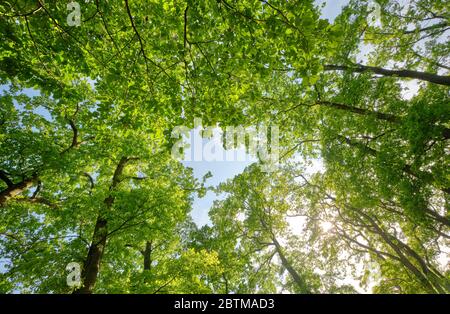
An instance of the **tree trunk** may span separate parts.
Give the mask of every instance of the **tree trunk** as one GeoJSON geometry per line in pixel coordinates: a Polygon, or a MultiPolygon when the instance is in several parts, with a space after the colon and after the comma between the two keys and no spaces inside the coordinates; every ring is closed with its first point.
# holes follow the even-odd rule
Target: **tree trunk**
{"type": "Polygon", "coordinates": [[[97,219],[92,240],[87,256],[86,260],[84,264],[82,274],[83,282],[83,286],[73,292],[76,294],[90,294],[92,293],[97,279],[104,250],[106,245],[107,233],[107,220],[99,216],[97,219]]]}
{"type": "MultiPolygon", "coordinates": [[[[8,187],[0,192],[0,207],[4,205],[8,200],[20,194],[33,185],[38,179],[38,174],[34,173],[31,177],[23,179],[23,180],[15,184],[13,184],[4,171],[0,170],[0,179],[6,183],[8,187]]],[[[59,154],[63,155],[71,149],[78,146],[81,142],[78,142],[78,131],[73,121],[70,119],[69,123],[73,131],[73,135],[72,142],[71,146],[66,149],[59,154]]],[[[39,166],[42,167],[43,165],[39,166]]]]}
{"type": "MultiPolygon", "coordinates": [[[[316,104],[329,107],[335,109],[353,113],[360,115],[366,116],[370,116],[374,117],[379,120],[387,121],[393,123],[398,124],[402,122],[402,118],[398,116],[391,114],[374,111],[367,109],[360,108],[345,104],[332,102],[328,101],[317,101],[316,104]]],[[[444,140],[450,139],[450,129],[445,127],[444,127],[441,134],[444,140]]]]}
{"type": "Polygon", "coordinates": [[[450,86],[450,76],[442,76],[430,73],[411,70],[391,70],[378,67],[369,66],[361,65],[350,66],[340,65],[325,65],[324,68],[326,70],[338,70],[355,72],[360,73],[367,72],[371,72],[385,76],[394,77],[400,77],[407,78],[416,79],[446,86],[450,86]]]}
{"type": "Polygon", "coordinates": [[[434,220],[441,223],[442,224],[448,227],[450,227],[450,221],[449,219],[445,217],[440,215],[432,210],[428,208],[425,208],[425,210],[428,214],[428,218],[429,217],[434,220]]]}
{"type": "MultiPolygon", "coordinates": [[[[434,185],[439,189],[445,193],[450,195],[450,187],[437,187],[436,181],[432,173],[424,171],[413,171],[410,165],[406,164],[401,168],[403,172],[423,181],[424,183],[434,185]]],[[[341,135],[339,135],[336,137],[342,140],[350,146],[355,147],[368,154],[374,157],[378,157],[379,153],[378,151],[364,144],[341,135]]]]}
{"type": "MultiPolygon", "coordinates": [[[[104,207],[99,211],[90,247],[84,265],[82,273],[82,286],[73,292],[75,294],[91,294],[95,286],[100,268],[102,258],[106,245],[108,235],[107,220],[105,217],[105,213],[109,212],[115,201],[115,196],[109,194],[104,201],[104,207]]],[[[114,173],[109,191],[112,192],[120,182],[120,178],[127,162],[135,158],[122,157],[117,166],[114,173]]]]}
{"type": "Polygon", "coordinates": [[[2,206],[10,199],[22,193],[27,189],[31,187],[36,181],[37,179],[37,175],[34,175],[30,177],[25,179],[17,183],[13,184],[9,186],[5,189],[0,192],[0,206],[2,206]]]}
{"type": "Polygon", "coordinates": [[[403,266],[411,272],[418,280],[426,290],[429,293],[444,293],[442,289],[439,285],[435,285],[433,278],[430,278],[428,270],[426,266],[423,261],[417,253],[408,247],[402,242],[398,239],[388,233],[379,226],[372,217],[365,213],[355,208],[350,208],[359,213],[368,220],[371,226],[373,227],[372,231],[379,235],[383,240],[396,254],[403,266]],[[406,254],[412,257],[418,261],[423,271],[426,268],[424,273],[413,264],[403,252],[402,248],[405,249],[406,247],[406,254]]]}
{"type": "Polygon", "coordinates": [[[275,237],[274,236],[272,240],[275,246],[276,250],[276,251],[281,261],[283,266],[289,273],[292,278],[299,288],[301,293],[306,294],[310,294],[311,292],[306,283],[304,280],[292,266],[284,255],[283,250],[275,237]]]}
{"type": "Polygon", "coordinates": [[[151,261],[152,247],[152,241],[146,241],[146,244],[145,249],[142,253],[144,258],[144,271],[149,270],[151,270],[151,266],[152,260],[151,261]]]}

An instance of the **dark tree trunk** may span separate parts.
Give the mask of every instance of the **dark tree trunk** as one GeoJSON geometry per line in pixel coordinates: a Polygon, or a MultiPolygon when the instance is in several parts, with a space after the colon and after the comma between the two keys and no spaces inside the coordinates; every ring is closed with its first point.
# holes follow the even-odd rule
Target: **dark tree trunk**
{"type": "MultiPolygon", "coordinates": [[[[328,101],[318,101],[316,104],[329,107],[335,109],[353,113],[360,115],[367,116],[371,116],[377,118],[375,119],[386,121],[397,124],[402,122],[402,118],[398,116],[391,114],[374,111],[366,109],[360,108],[345,104],[332,102],[328,101]]],[[[450,138],[450,129],[445,127],[444,127],[441,133],[442,137],[446,140],[450,138]]]]}
{"type": "Polygon", "coordinates": [[[100,217],[98,217],[96,223],[92,240],[87,256],[86,260],[84,264],[82,274],[83,282],[83,286],[73,292],[76,294],[92,294],[98,275],[100,269],[100,265],[106,244],[107,234],[107,220],[100,217]]]}
{"type": "Polygon", "coordinates": [[[351,210],[358,212],[361,216],[366,218],[373,229],[372,231],[380,236],[383,240],[395,253],[402,265],[407,269],[416,277],[428,293],[445,293],[445,291],[440,284],[440,283],[435,280],[435,274],[432,274],[423,259],[412,249],[400,240],[388,233],[369,215],[357,209],[352,207],[351,210]],[[408,256],[413,258],[419,264],[422,271],[411,262],[408,256]]]}
{"type": "Polygon", "coordinates": [[[5,189],[0,192],[0,206],[2,206],[10,199],[22,193],[27,189],[31,187],[36,181],[37,179],[37,175],[34,175],[30,177],[25,179],[17,183],[13,184],[9,186],[5,189]]]}
{"type": "Polygon", "coordinates": [[[450,227],[450,220],[444,216],[439,215],[439,214],[432,210],[428,208],[425,209],[425,210],[429,215],[430,218],[435,220],[435,221],[439,222],[444,225],[448,227],[450,227]]]}
{"type": "MultiPolygon", "coordinates": [[[[427,172],[418,170],[414,171],[412,170],[410,165],[404,164],[401,170],[405,173],[422,180],[426,184],[431,184],[437,186],[436,181],[432,173],[427,172]]],[[[350,146],[355,147],[371,156],[376,157],[380,154],[378,151],[364,144],[341,135],[338,135],[337,138],[341,139],[350,146]]],[[[445,193],[450,195],[450,187],[436,187],[445,193]]]]}
{"type": "Polygon", "coordinates": [[[400,77],[407,78],[416,79],[446,86],[450,86],[450,76],[442,76],[435,74],[430,73],[411,70],[391,70],[378,67],[369,66],[361,65],[350,66],[340,65],[325,65],[324,68],[326,70],[335,70],[348,71],[360,73],[367,72],[371,72],[373,73],[391,77],[400,77]]]}
{"type": "MultiPolygon", "coordinates": [[[[111,194],[104,199],[104,207],[99,211],[91,243],[84,265],[82,273],[82,286],[73,292],[75,294],[90,294],[92,293],[96,283],[101,264],[103,253],[105,249],[108,235],[107,220],[105,217],[105,213],[109,212],[115,201],[115,197],[111,194]]],[[[120,178],[127,162],[135,158],[122,157],[117,166],[114,173],[109,191],[112,192],[120,182],[120,178]]]]}
{"type": "Polygon", "coordinates": [[[281,261],[283,266],[288,272],[292,278],[293,280],[299,288],[301,293],[306,294],[310,294],[311,292],[307,285],[305,281],[299,274],[292,266],[284,255],[283,250],[275,237],[274,236],[272,240],[275,246],[276,250],[276,251],[281,261]]]}
{"type": "Polygon", "coordinates": [[[147,241],[146,243],[145,250],[141,253],[143,253],[144,261],[144,271],[147,270],[151,270],[151,265],[152,261],[151,257],[152,253],[152,243],[151,241],[147,241]]]}

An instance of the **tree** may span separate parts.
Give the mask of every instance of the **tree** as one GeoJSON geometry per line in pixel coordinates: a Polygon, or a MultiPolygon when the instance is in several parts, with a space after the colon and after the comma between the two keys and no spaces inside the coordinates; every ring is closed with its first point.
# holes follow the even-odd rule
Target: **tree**
{"type": "Polygon", "coordinates": [[[92,1],[80,4],[80,26],[68,23],[69,8],[62,1],[5,1],[0,4],[0,131],[0,246],[5,265],[1,270],[0,290],[6,292],[125,293],[254,293],[258,292],[331,293],[356,292],[346,281],[350,278],[376,293],[449,293],[449,269],[441,262],[448,245],[450,223],[449,208],[448,142],[450,134],[448,43],[449,15],[445,0],[388,1],[377,0],[375,9],[367,1],[351,0],[334,20],[325,19],[315,1],[254,0],[162,1],[92,1]],[[205,125],[255,127],[261,123],[280,127],[280,167],[273,173],[263,173],[257,163],[215,190],[225,196],[210,209],[211,225],[199,227],[189,217],[194,196],[206,193],[205,183],[170,155],[175,139],[170,136],[175,126],[193,127],[194,118],[202,118],[205,125]],[[81,264],[80,286],[67,286],[65,268],[71,261],[81,264]],[[306,164],[321,161],[324,169],[309,175],[306,164]]]}

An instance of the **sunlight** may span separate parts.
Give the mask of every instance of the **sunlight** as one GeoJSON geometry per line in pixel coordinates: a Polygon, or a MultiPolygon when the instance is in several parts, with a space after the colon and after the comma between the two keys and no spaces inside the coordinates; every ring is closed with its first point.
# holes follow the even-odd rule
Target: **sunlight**
{"type": "Polygon", "coordinates": [[[328,232],[333,228],[333,224],[331,222],[325,221],[323,222],[321,222],[320,225],[323,231],[323,232],[327,233],[328,232]]]}

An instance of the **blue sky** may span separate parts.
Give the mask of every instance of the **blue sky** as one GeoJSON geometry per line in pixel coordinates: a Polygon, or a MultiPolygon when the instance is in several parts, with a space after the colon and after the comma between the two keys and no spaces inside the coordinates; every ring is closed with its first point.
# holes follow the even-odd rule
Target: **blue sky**
{"type": "MultiPolygon", "coordinates": [[[[207,181],[208,185],[215,186],[241,173],[246,167],[252,163],[250,156],[247,155],[246,161],[194,161],[184,161],[183,164],[193,169],[195,177],[200,180],[209,170],[212,174],[214,176],[207,181]]],[[[192,218],[199,227],[209,222],[208,212],[215,199],[219,199],[221,197],[210,191],[202,198],[195,197],[191,214],[192,218]]],[[[325,5],[322,9],[322,13],[321,17],[328,19],[331,23],[341,11],[341,8],[349,2],[349,0],[329,0],[327,1],[321,0],[314,1],[319,5],[325,2],[325,5]]]]}
{"type": "Polygon", "coordinates": [[[322,13],[320,17],[328,19],[331,23],[335,18],[341,11],[342,7],[349,3],[349,0],[317,0],[314,2],[318,5],[325,3],[325,5],[322,9],[322,13]]]}
{"type": "MultiPolygon", "coordinates": [[[[183,165],[193,168],[194,176],[200,180],[209,170],[213,176],[206,181],[206,186],[215,186],[241,173],[249,165],[254,162],[254,158],[246,154],[245,161],[182,161],[183,165]]],[[[206,224],[210,221],[208,216],[208,212],[214,200],[220,197],[210,190],[203,198],[195,197],[192,210],[191,215],[195,223],[199,226],[206,224]]],[[[234,150],[237,153],[245,153],[243,148],[234,150]]],[[[226,152],[218,145],[215,147],[220,149],[221,152],[226,152]]],[[[208,140],[203,140],[204,144],[208,140]]]]}

